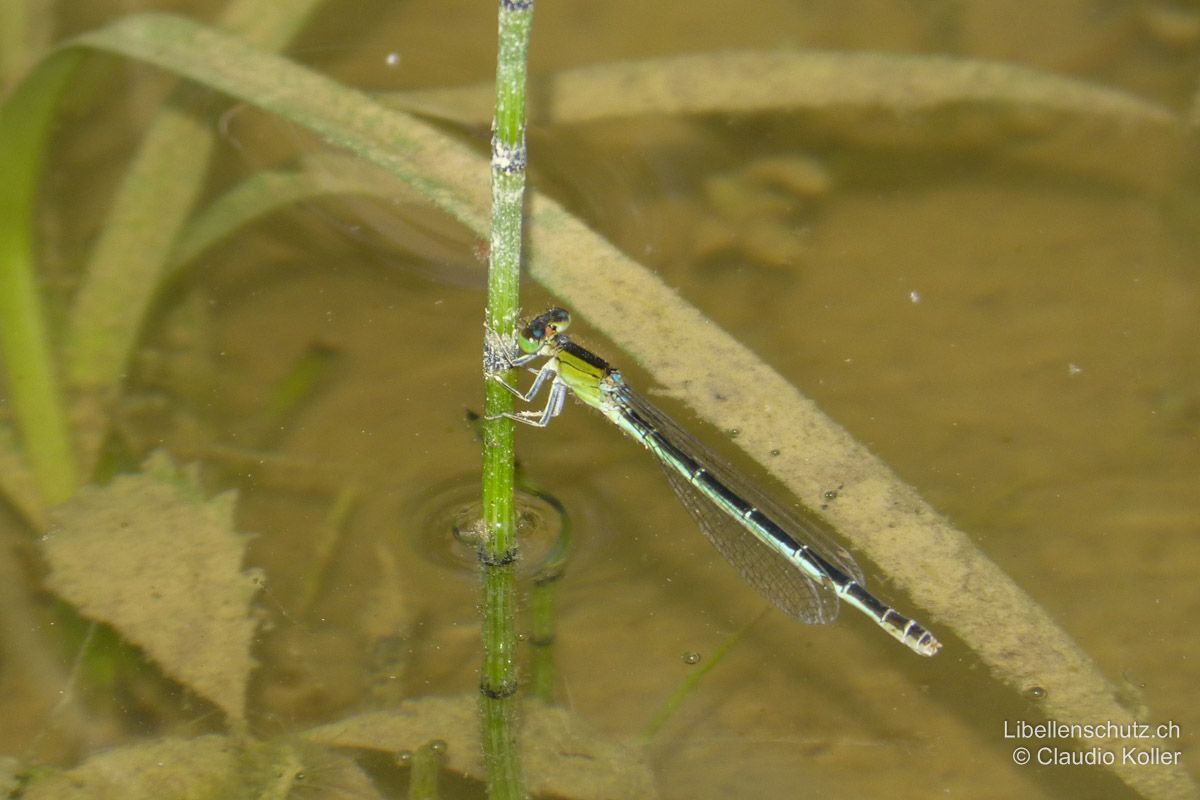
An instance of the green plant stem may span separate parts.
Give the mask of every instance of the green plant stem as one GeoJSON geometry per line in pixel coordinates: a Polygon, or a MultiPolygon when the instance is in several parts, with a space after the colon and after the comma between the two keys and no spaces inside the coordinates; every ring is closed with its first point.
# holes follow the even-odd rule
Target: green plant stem
{"type": "MultiPolygon", "coordinates": [[[[516,599],[513,423],[499,416],[513,409],[513,397],[494,381],[485,379],[485,412],[483,458],[483,504],[486,535],[480,549],[484,583],[483,660],[481,681],[482,735],[489,797],[495,800],[523,798],[516,728],[516,599]]],[[[492,200],[487,325],[505,343],[514,341],[518,309],[525,171],[525,82],[532,2],[501,0],[499,14],[499,40],[491,169],[492,200]]]]}
{"type": "Polygon", "coordinates": [[[412,753],[410,777],[408,789],[408,800],[436,800],[440,797],[439,782],[444,756],[445,743],[436,741],[424,744],[412,753]]]}
{"type": "Polygon", "coordinates": [[[530,638],[531,654],[531,675],[530,687],[532,696],[549,705],[554,702],[555,685],[557,678],[555,655],[556,586],[558,574],[546,581],[536,580],[530,595],[530,612],[532,621],[530,638]]]}
{"type": "Polygon", "coordinates": [[[572,539],[571,520],[564,507],[554,496],[539,491],[529,483],[518,466],[518,481],[523,489],[536,494],[543,501],[555,509],[560,526],[556,542],[547,554],[533,577],[533,586],[529,593],[531,661],[529,686],[532,696],[548,705],[554,704],[557,679],[555,655],[557,587],[565,569],[572,539]]]}

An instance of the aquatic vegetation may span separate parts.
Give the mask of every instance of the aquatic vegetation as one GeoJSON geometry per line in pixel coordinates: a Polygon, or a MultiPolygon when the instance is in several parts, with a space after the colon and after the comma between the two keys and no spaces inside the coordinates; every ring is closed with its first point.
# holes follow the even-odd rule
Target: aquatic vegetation
{"type": "MultiPolygon", "coordinates": [[[[299,199],[340,193],[408,198],[436,206],[481,239],[491,228],[486,159],[438,126],[397,108],[458,124],[484,125],[490,116],[487,86],[415,92],[381,101],[271,53],[303,20],[293,10],[270,35],[233,34],[166,14],[130,16],[67,43],[36,66],[0,110],[0,151],[7,181],[0,189],[0,335],[15,430],[0,426],[0,488],[37,530],[57,529],[43,549],[52,570],[48,585],[85,616],[113,627],[182,684],[222,709],[235,730],[245,717],[244,688],[251,673],[253,575],[241,568],[241,538],[228,523],[228,500],[205,500],[177,468],[155,467],[97,490],[91,484],[130,360],[155,302],[200,253],[252,220],[299,199]],[[292,168],[258,173],[202,208],[196,208],[215,132],[182,107],[165,106],[130,166],[61,330],[41,306],[31,223],[42,158],[60,100],[88,50],[121,55],[264,109],[354,155],[308,155],[292,168]],[[170,528],[214,531],[224,579],[198,613],[227,606],[226,626],[210,633],[227,647],[221,668],[195,661],[155,637],[180,634],[159,619],[129,618],[115,587],[81,588],[88,563],[127,547],[117,538],[100,543],[100,552],[63,550],[71,532],[102,536],[69,516],[103,514],[96,501],[150,513],[147,495],[188,517],[170,528]]],[[[1065,720],[1131,719],[1121,692],[1038,604],[878,459],[735,338],[718,329],[659,279],[550,197],[535,193],[527,206],[528,274],[608,335],[703,418],[724,429],[738,428],[737,443],[801,497],[821,496],[818,474],[837,472],[856,499],[828,510],[829,518],[953,638],[948,646],[969,649],[1016,693],[1036,684],[1048,713],[1065,720]],[[780,446],[778,431],[806,431],[805,452],[780,446]]],[[[1048,126],[1064,116],[1187,138],[1189,120],[1132,95],[1023,67],[964,59],[876,54],[739,51],[605,65],[547,77],[539,87],[551,125],[661,113],[678,115],[857,108],[904,114],[968,108],[1010,125],[1006,110],[1034,111],[1049,123],[1019,115],[1013,126],[1048,126]]],[[[360,738],[414,750],[442,728],[385,735],[379,732],[426,712],[443,721],[472,708],[435,709],[425,699],[366,723],[360,738]]],[[[1182,771],[1121,769],[1119,777],[1147,796],[1168,796],[1191,783],[1182,771]]],[[[280,747],[281,774],[296,777],[309,752],[280,747]]],[[[572,726],[558,711],[530,712],[537,724],[572,726]]],[[[205,740],[195,746],[230,758],[227,740],[205,740]]],[[[637,761],[625,753],[594,758],[606,768],[637,761]]],[[[344,731],[313,739],[334,747],[354,738],[344,731]]],[[[647,796],[641,774],[629,778],[630,796],[647,796]]],[[[565,793],[560,783],[540,783],[531,759],[532,786],[565,793]]],[[[475,740],[450,743],[454,757],[473,751],[475,740]]],[[[140,525],[110,533],[156,539],[140,525]]],[[[136,579],[114,564],[111,577],[127,586],[136,579]]],[[[200,589],[174,580],[172,590],[202,597],[200,589]]],[[[194,630],[186,615],[171,613],[172,624],[194,630]]],[[[147,748],[145,758],[163,760],[162,752],[147,748]]]]}

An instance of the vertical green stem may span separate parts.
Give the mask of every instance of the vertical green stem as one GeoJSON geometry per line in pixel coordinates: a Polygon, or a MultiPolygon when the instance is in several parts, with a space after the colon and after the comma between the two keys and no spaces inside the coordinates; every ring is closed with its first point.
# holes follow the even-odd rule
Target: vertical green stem
{"type": "MultiPolygon", "coordinates": [[[[516,731],[516,605],[513,424],[498,415],[513,410],[512,396],[493,381],[485,380],[485,406],[483,474],[483,503],[486,532],[480,551],[484,585],[483,660],[481,681],[483,740],[489,797],[495,800],[523,797],[516,731]]],[[[525,143],[525,83],[532,0],[500,0],[495,120],[492,144],[492,217],[486,326],[507,343],[514,339],[517,316],[526,156],[525,143]]]]}
{"type": "Polygon", "coordinates": [[[532,696],[547,704],[553,704],[554,698],[556,676],[554,647],[555,629],[556,584],[558,575],[548,580],[539,580],[535,578],[535,584],[530,597],[530,613],[532,621],[530,638],[531,656],[531,674],[530,687],[532,696]]]}
{"type": "Polygon", "coordinates": [[[412,800],[437,800],[440,796],[439,781],[446,745],[444,741],[437,740],[424,744],[412,753],[410,776],[407,799],[412,800]]]}
{"type": "MultiPolygon", "coordinates": [[[[557,539],[533,577],[533,586],[529,594],[530,617],[530,643],[531,663],[529,687],[532,696],[548,705],[554,703],[557,678],[555,662],[556,606],[557,585],[564,572],[571,544],[571,520],[565,509],[557,499],[547,493],[535,492],[540,499],[556,510],[560,526],[557,539]]],[[[523,481],[523,488],[533,490],[523,481]]]]}

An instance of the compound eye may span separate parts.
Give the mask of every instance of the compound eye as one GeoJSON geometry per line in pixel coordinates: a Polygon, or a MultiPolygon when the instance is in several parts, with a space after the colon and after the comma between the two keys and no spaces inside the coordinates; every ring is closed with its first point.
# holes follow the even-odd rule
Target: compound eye
{"type": "Polygon", "coordinates": [[[567,327],[570,322],[569,313],[560,308],[552,308],[531,320],[521,331],[518,336],[518,343],[522,351],[526,353],[533,353],[538,351],[545,343],[567,327]]]}
{"type": "Polygon", "coordinates": [[[545,339],[546,331],[544,327],[535,327],[532,323],[523,329],[518,336],[518,344],[521,350],[526,353],[533,353],[538,351],[545,339]]]}
{"type": "Polygon", "coordinates": [[[553,329],[552,333],[560,333],[568,328],[571,320],[569,312],[564,309],[557,307],[550,309],[539,317],[539,319],[545,320],[546,324],[553,329]]]}

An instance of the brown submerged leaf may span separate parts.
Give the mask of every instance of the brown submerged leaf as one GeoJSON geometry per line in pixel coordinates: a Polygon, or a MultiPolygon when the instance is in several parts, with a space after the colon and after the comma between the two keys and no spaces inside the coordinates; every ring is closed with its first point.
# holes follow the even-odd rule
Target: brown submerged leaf
{"type": "Polygon", "coordinates": [[[316,800],[368,800],[381,797],[351,759],[297,742],[282,741],[262,743],[212,735],[189,740],[169,739],[123,747],[93,756],[76,768],[33,781],[22,796],[28,800],[156,800],[183,798],[190,800],[223,800],[227,798],[288,798],[302,792],[304,797],[316,800]]]}
{"type": "MultiPolygon", "coordinates": [[[[523,769],[527,776],[527,787],[533,794],[567,797],[577,800],[634,798],[648,800],[658,796],[652,773],[639,749],[602,735],[566,709],[526,701],[522,708],[521,744],[523,769]]],[[[394,710],[361,714],[306,731],[305,739],[331,747],[344,747],[390,751],[413,750],[434,739],[446,741],[446,768],[474,778],[483,776],[478,699],[472,696],[428,697],[406,701],[394,710]]]]}
{"type": "Polygon", "coordinates": [[[46,584],[86,616],[111,625],[154,660],[166,674],[220,706],[235,723],[244,719],[246,682],[255,664],[249,652],[257,621],[250,602],[261,581],[257,571],[241,569],[247,537],[233,530],[234,495],[231,491],[205,500],[193,471],[177,468],[165,453],[156,453],[148,459],[141,474],[117,476],[107,487],[84,487],[73,499],[51,511],[51,527],[41,543],[50,569],[46,584]]]}

